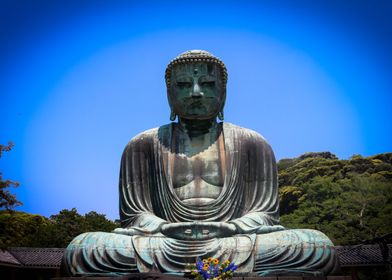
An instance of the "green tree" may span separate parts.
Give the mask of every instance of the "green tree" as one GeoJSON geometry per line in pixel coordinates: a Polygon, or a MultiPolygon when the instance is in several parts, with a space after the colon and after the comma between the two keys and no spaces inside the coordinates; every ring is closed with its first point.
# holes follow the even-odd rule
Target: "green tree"
{"type": "Polygon", "coordinates": [[[69,210],[65,209],[60,211],[58,214],[50,216],[50,218],[17,211],[0,211],[0,247],[3,248],[11,246],[30,247],[66,247],[74,237],[84,232],[90,232],[97,231],[110,232],[120,225],[109,220],[102,214],[92,211],[84,215],[80,215],[75,208],[69,210]]]}
{"type": "Polygon", "coordinates": [[[296,209],[299,207],[299,203],[304,199],[304,195],[302,189],[296,186],[292,186],[288,185],[290,186],[284,186],[279,189],[280,207],[280,211],[281,215],[283,215],[291,213],[296,209]]]}
{"type": "MultiPolygon", "coordinates": [[[[4,209],[11,210],[17,206],[22,205],[22,201],[21,203],[18,199],[17,201],[16,195],[11,193],[10,190],[11,187],[18,187],[20,183],[10,180],[3,180],[2,174],[0,171],[0,209],[4,209]]],[[[15,145],[11,142],[10,142],[6,145],[1,145],[0,143],[0,159],[1,157],[3,152],[9,152],[12,148],[15,145]]]]}
{"type": "Polygon", "coordinates": [[[98,231],[109,232],[115,229],[118,225],[112,221],[108,220],[104,214],[98,214],[95,210],[80,216],[75,207],[70,210],[66,210],[68,209],[61,210],[58,214],[50,216],[50,222],[46,232],[47,238],[46,236],[47,244],[56,247],[65,247],[78,235],[85,232],[91,232],[98,231]]]}
{"type": "Polygon", "coordinates": [[[72,208],[71,210],[63,209],[59,213],[55,215],[51,215],[49,219],[50,222],[45,233],[46,233],[47,243],[54,247],[66,247],[73,238],[80,234],[84,232],[84,217],[77,212],[76,208],[72,208]]]}
{"type": "Polygon", "coordinates": [[[47,228],[49,222],[48,219],[42,216],[16,211],[8,211],[2,210],[0,213],[0,248],[5,248],[10,246],[33,247],[40,247],[45,242],[43,234],[47,228]]]}
{"type": "Polygon", "coordinates": [[[318,153],[314,153],[291,160],[291,164],[287,165],[287,158],[284,164],[286,168],[279,170],[279,174],[281,206],[281,223],[290,228],[310,228],[317,229],[325,233],[338,245],[357,244],[378,238],[392,231],[392,179],[392,154],[390,153],[366,157],[356,155],[348,160],[338,160],[331,154],[324,153],[324,157],[318,153]]]}
{"type": "Polygon", "coordinates": [[[116,228],[121,226],[110,220],[108,220],[104,214],[100,214],[94,211],[90,211],[84,215],[84,221],[85,219],[84,226],[84,230],[87,232],[101,231],[106,232],[110,232],[116,228]]]}

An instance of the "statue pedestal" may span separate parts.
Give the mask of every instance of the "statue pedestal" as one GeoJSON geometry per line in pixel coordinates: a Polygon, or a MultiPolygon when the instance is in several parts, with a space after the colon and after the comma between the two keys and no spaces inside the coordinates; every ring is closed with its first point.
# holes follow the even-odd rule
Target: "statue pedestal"
{"type": "MultiPolygon", "coordinates": [[[[95,277],[64,277],[52,278],[52,280],[177,280],[190,279],[182,276],[178,276],[165,274],[155,273],[135,273],[127,275],[122,276],[102,277],[103,276],[95,277]]],[[[271,276],[267,277],[251,276],[244,276],[238,277],[232,277],[232,280],[352,280],[352,276],[323,276],[319,277],[307,276],[271,276]]]]}

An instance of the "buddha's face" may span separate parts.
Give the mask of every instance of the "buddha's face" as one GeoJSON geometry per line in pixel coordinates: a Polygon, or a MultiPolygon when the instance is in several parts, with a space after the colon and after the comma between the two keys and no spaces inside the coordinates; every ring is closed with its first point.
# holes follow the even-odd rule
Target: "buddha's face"
{"type": "Polygon", "coordinates": [[[225,95],[224,86],[221,77],[221,73],[219,68],[216,64],[200,62],[201,63],[196,63],[182,64],[174,66],[171,75],[171,86],[169,90],[169,100],[172,110],[180,117],[186,119],[197,119],[199,120],[215,118],[224,105],[225,95]]]}

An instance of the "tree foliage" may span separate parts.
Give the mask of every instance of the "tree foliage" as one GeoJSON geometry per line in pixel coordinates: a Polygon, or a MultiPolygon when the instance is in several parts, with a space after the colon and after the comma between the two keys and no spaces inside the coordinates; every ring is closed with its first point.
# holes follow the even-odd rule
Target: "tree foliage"
{"type": "Polygon", "coordinates": [[[346,160],[340,160],[331,153],[309,153],[294,159],[285,159],[278,162],[281,206],[281,223],[288,228],[311,228],[319,230],[328,235],[336,245],[342,245],[357,244],[374,240],[392,232],[392,153],[381,154],[365,158],[357,154],[346,160]]]}
{"type": "Polygon", "coordinates": [[[0,213],[0,248],[12,246],[40,247],[42,243],[42,233],[49,223],[48,219],[44,217],[39,215],[35,215],[17,211],[8,211],[2,210],[0,213]]]}
{"type": "Polygon", "coordinates": [[[17,211],[10,212],[4,211],[0,211],[0,232],[2,232],[0,239],[0,247],[3,248],[11,246],[32,247],[66,247],[74,237],[84,232],[101,231],[109,232],[120,226],[114,222],[107,219],[104,214],[99,214],[94,211],[89,212],[84,215],[80,215],[75,208],[69,210],[65,209],[60,211],[59,213],[48,218],[39,215],[35,215],[17,211]]]}
{"type": "MultiPolygon", "coordinates": [[[[16,195],[11,193],[10,188],[13,187],[18,187],[20,183],[10,180],[3,180],[2,174],[0,171],[0,209],[5,209],[10,210],[22,204],[23,203],[18,200],[17,201],[16,195]]],[[[0,143],[0,159],[1,157],[3,152],[9,152],[12,148],[15,145],[11,142],[10,142],[6,145],[1,145],[0,143]]]]}

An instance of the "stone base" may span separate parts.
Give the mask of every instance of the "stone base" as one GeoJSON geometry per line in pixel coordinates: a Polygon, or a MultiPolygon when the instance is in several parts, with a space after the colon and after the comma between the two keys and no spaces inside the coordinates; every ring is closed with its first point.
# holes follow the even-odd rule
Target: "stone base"
{"type": "MultiPolygon", "coordinates": [[[[94,276],[88,277],[84,276],[82,277],[64,277],[52,278],[52,280],[175,280],[190,279],[183,276],[179,276],[167,274],[153,273],[135,273],[122,276],[114,276],[104,277],[100,276],[98,277],[94,276]]],[[[323,276],[319,277],[307,276],[270,276],[266,277],[254,276],[245,276],[241,275],[241,277],[236,276],[231,279],[234,280],[352,280],[352,276],[323,276]]]]}

